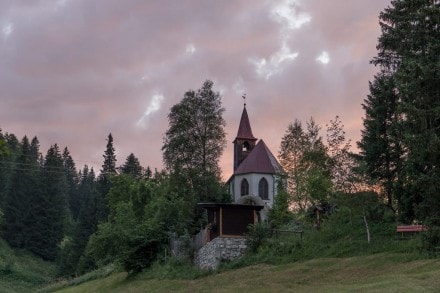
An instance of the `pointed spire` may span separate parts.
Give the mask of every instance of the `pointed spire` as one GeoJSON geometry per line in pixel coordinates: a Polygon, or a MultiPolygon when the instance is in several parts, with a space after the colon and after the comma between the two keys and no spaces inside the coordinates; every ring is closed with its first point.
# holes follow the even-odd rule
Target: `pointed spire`
{"type": "Polygon", "coordinates": [[[246,108],[246,104],[245,102],[244,106],[237,135],[235,139],[253,140],[257,140],[256,139],[253,135],[246,108]]]}

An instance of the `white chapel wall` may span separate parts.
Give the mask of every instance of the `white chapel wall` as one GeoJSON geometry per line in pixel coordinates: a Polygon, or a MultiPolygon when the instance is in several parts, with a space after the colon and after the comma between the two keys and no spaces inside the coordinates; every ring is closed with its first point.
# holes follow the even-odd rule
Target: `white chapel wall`
{"type": "Polygon", "coordinates": [[[277,188],[275,180],[275,176],[272,174],[267,174],[251,173],[249,174],[242,174],[234,176],[234,181],[231,187],[235,203],[241,196],[241,182],[244,178],[248,181],[249,185],[249,195],[258,196],[259,181],[263,178],[267,179],[268,184],[268,200],[263,200],[267,205],[273,206],[274,192],[276,195],[276,188],[277,188]]]}

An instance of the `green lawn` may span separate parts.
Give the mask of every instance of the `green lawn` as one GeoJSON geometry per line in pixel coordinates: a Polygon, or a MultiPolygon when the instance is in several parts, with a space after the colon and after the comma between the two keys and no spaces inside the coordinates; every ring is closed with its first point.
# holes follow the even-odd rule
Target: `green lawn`
{"type": "Polygon", "coordinates": [[[127,280],[125,273],[117,273],[105,278],[84,283],[74,287],[65,288],[56,292],[167,292],[171,291],[186,292],[316,292],[433,292],[440,292],[440,259],[411,260],[408,255],[383,253],[374,255],[343,258],[324,258],[279,265],[270,265],[264,264],[247,267],[235,270],[230,270],[194,280],[149,279],[142,275],[127,280]]]}

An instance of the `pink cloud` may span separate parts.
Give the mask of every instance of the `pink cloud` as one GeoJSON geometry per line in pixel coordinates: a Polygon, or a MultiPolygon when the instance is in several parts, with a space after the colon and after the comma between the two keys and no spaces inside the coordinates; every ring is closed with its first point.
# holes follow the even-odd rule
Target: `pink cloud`
{"type": "Polygon", "coordinates": [[[389,4],[389,0],[359,1],[300,1],[300,13],[310,15],[310,21],[299,28],[286,30],[285,23],[274,20],[272,15],[274,4],[269,1],[172,1],[166,2],[126,0],[67,1],[57,6],[54,2],[41,0],[29,2],[0,2],[0,18],[14,25],[8,38],[0,38],[0,128],[19,135],[39,136],[43,154],[50,144],[57,143],[70,148],[77,165],[88,164],[100,168],[107,135],[113,133],[120,165],[131,152],[141,159],[142,165],[161,168],[161,150],[163,133],[167,130],[167,115],[170,107],[181,99],[186,90],[199,88],[205,79],[212,79],[216,90],[222,90],[228,143],[221,164],[226,176],[232,169],[232,145],[242,110],[241,93],[237,93],[237,81],[248,96],[248,110],[255,135],[265,141],[275,155],[287,125],[296,118],[305,121],[313,116],[322,127],[337,115],[341,116],[347,129],[347,135],[355,140],[359,138],[363,115],[361,104],[368,91],[368,80],[372,79],[375,69],[368,61],[376,54],[375,47],[379,34],[378,13],[389,4]],[[290,62],[284,62],[281,70],[267,79],[257,74],[250,58],[264,58],[269,61],[284,45],[293,53],[298,51],[298,56],[290,62]],[[156,127],[139,128],[135,125],[148,107],[149,97],[158,89],[165,98],[158,109],[148,115],[148,123],[156,127]],[[316,58],[324,49],[331,57],[331,62],[325,66],[316,62],[316,58]],[[197,49],[193,54],[184,54],[189,43],[197,49]]]}

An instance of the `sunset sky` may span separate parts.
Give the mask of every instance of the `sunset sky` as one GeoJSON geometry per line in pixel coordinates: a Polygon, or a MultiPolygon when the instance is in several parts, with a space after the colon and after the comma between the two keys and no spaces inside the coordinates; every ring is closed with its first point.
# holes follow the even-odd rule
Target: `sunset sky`
{"type": "Polygon", "coordinates": [[[368,92],[368,85],[377,69],[368,62],[376,55],[377,39],[380,33],[378,14],[389,5],[390,0],[279,0],[189,1],[103,0],[0,0],[0,128],[21,138],[25,135],[39,137],[43,155],[52,143],[68,147],[79,169],[86,164],[100,170],[108,133],[112,132],[119,166],[132,151],[145,167],[162,168],[162,138],[168,126],[167,115],[171,106],[179,102],[187,90],[200,88],[206,79],[214,81],[214,90],[222,94],[228,144],[221,161],[224,179],[232,173],[232,142],[235,136],[243,106],[242,94],[246,93],[248,111],[254,135],[263,139],[276,156],[288,124],[297,118],[304,122],[312,116],[324,130],[326,124],[338,114],[353,145],[360,137],[363,113],[361,104],[368,92]]]}

